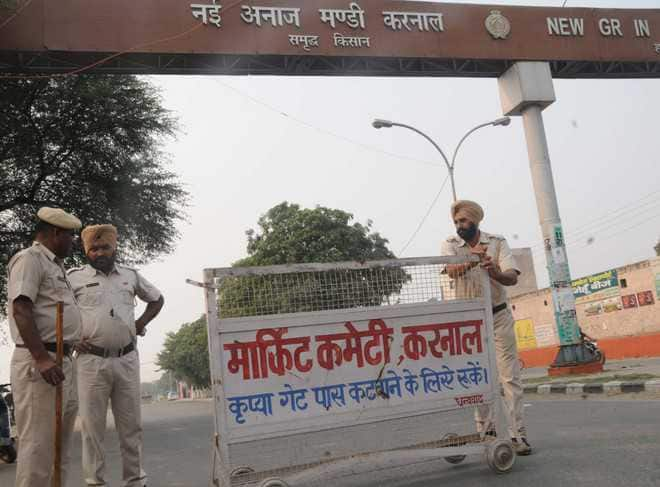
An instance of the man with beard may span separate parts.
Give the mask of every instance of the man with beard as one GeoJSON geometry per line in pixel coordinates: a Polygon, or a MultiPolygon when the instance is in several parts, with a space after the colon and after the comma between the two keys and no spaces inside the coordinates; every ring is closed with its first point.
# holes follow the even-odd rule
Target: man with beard
{"type": "Polygon", "coordinates": [[[56,385],[62,384],[62,476],[64,486],[70,457],[70,446],[78,407],[75,364],[71,358],[72,347],[81,337],[81,316],[63,266],[63,259],[70,255],[75,231],[82,227],[79,219],[59,209],[43,207],[39,211],[33,246],[16,253],[9,262],[7,291],[8,313],[11,336],[16,345],[11,361],[11,379],[17,430],[20,440],[15,487],[50,487],[53,477],[56,385]],[[63,303],[63,326],[64,358],[61,368],[56,363],[56,311],[58,301],[63,303]]]}
{"type": "MultiPolygon", "coordinates": [[[[532,450],[526,436],[526,430],[523,420],[522,386],[520,365],[518,357],[513,317],[509,308],[505,286],[516,286],[520,272],[506,241],[503,237],[484,232],[478,227],[484,216],[483,209],[474,201],[462,200],[454,203],[451,208],[451,214],[456,230],[457,236],[450,236],[442,245],[441,254],[447,256],[466,255],[479,255],[480,262],[446,266],[446,272],[453,281],[457,297],[469,297],[474,288],[473,284],[478,278],[476,266],[487,270],[490,278],[492,307],[493,307],[496,359],[500,381],[504,391],[504,404],[509,424],[509,432],[515,449],[518,455],[530,455],[532,450]]],[[[495,437],[493,409],[485,405],[477,408],[475,414],[478,431],[495,437]]]]}
{"type": "Polygon", "coordinates": [[[158,315],[164,302],[161,292],[135,270],[116,264],[117,230],[113,225],[86,226],[81,235],[89,264],[69,271],[69,277],[82,314],[82,341],[75,346],[78,353],[78,384],[83,446],[83,470],[85,481],[90,486],[105,486],[105,454],[103,445],[108,405],[110,401],[120,445],[123,470],[123,487],[143,487],[146,483],[146,475],[142,467],[142,428],[141,424],[139,359],[136,348],[137,336],[144,336],[146,325],[158,315]],[[136,321],[134,314],[135,295],[147,303],[144,313],[136,321]]]}

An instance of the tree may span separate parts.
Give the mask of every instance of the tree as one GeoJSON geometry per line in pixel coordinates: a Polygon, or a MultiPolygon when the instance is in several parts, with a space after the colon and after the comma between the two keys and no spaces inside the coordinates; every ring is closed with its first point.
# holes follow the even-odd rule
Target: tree
{"type": "Polygon", "coordinates": [[[141,389],[142,395],[151,395],[154,399],[158,396],[167,396],[168,392],[175,390],[175,386],[172,375],[169,371],[164,373],[155,381],[141,384],[141,389]]]}
{"type": "MultiPolygon", "coordinates": [[[[298,263],[319,263],[343,261],[353,261],[364,262],[373,260],[390,259],[396,257],[387,247],[388,240],[372,230],[372,222],[368,221],[365,225],[353,221],[353,215],[342,210],[320,207],[305,209],[296,204],[284,202],[268,210],[258,221],[260,231],[248,230],[248,257],[236,262],[233,266],[257,266],[298,263]]],[[[247,276],[226,281],[220,294],[222,317],[277,313],[313,311],[351,307],[380,306],[390,296],[399,292],[409,277],[402,268],[388,268],[379,273],[366,270],[353,270],[278,276],[247,276]]]]}
{"type": "Polygon", "coordinates": [[[156,363],[163,371],[171,371],[177,380],[183,380],[195,387],[209,387],[210,381],[208,344],[206,316],[202,316],[197,320],[190,323],[183,324],[177,332],[168,332],[162,351],[158,354],[156,363]]]}
{"type": "Polygon", "coordinates": [[[656,256],[659,256],[660,258],[660,238],[654,248],[655,252],[656,252],[656,256]]]}
{"type": "Polygon", "coordinates": [[[235,263],[235,266],[275,265],[279,264],[349,261],[350,260],[363,262],[373,260],[394,258],[394,254],[387,248],[388,241],[372,230],[372,222],[368,221],[365,226],[357,222],[351,224],[353,215],[344,211],[318,206],[314,209],[305,209],[296,204],[284,202],[267,211],[258,221],[261,234],[252,229],[246,232],[248,237],[247,257],[235,263]]]}
{"type": "MultiPolygon", "coordinates": [[[[82,75],[56,78],[4,80],[0,85],[0,227],[0,311],[6,308],[6,265],[12,254],[31,243],[36,211],[42,206],[60,207],[76,215],[85,225],[110,222],[119,229],[121,258],[124,263],[141,264],[172,251],[178,235],[174,225],[183,218],[188,196],[175,174],[167,169],[165,156],[160,149],[163,139],[174,135],[177,123],[162,106],[159,93],[151,84],[134,76],[122,75],[82,75]]],[[[69,266],[82,261],[82,250],[78,249],[69,266]]]]}
{"type": "MultiPolygon", "coordinates": [[[[345,211],[327,208],[303,209],[298,205],[285,202],[272,208],[259,219],[260,232],[248,231],[247,257],[236,262],[234,266],[259,266],[283,264],[346,261],[366,261],[394,258],[394,254],[387,248],[387,240],[371,230],[372,224],[351,223],[353,216],[345,211]]],[[[267,276],[245,276],[227,280],[219,293],[223,318],[260,314],[269,306],[275,306],[278,313],[365,306],[379,306],[390,296],[399,292],[409,277],[402,268],[383,268],[374,273],[362,270],[336,271],[328,273],[312,273],[271,279],[267,276]],[[337,289],[336,282],[343,282],[342,289],[337,289]],[[317,296],[314,302],[309,301],[310,294],[317,296]],[[271,302],[277,295],[277,303],[271,302]]],[[[202,317],[195,322],[183,325],[176,333],[169,333],[157,361],[159,367],[198,387],[207,387],[210,381],[206,316],[202,317]]]]}

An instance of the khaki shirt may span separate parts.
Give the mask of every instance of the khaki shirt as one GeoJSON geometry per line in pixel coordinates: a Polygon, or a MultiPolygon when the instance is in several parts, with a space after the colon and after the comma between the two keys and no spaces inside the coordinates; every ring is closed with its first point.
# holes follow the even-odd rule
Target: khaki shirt
{"type": "Polygon", "coordinates": [[[36,241],[32,246],[19,252],[10,259],[8,267],[8,278],[7,289],[9,324],[12,340],[17,344],[24,344],[14,318],[13,301],[20,296],[25,296],[33,302],[33,316],[38,333],[43,343],[56,343],[56,305],[58,301],[63,302],[63,338],[65,343],[74,343],[80,340],[81,332],[81,316],[70,284],[66,276],[62,262],[51,250],[36,241]]]}
{"type": "Polygon", "coordinates": [[[146,302],[153,302],[158,300],[161,295],[160,291],[150,283],[134,269],[118,265],[107,275],[89,265],[69,270],[68,276],[79,304],[82,315],[82,335],[92,344],[103,348],[114,349],[122,348],[134,341],[136,337],[135,318],[135,296],[146,302]]]}
{"type": "MultiPolygon", "coordinates": [[[[520,272],[509,246],[504,237],[480,231],[480,240],[479,244],[487,247],[487,255],[492,256],[493,262],[500,266],[501,271],[514,270],[520,275],[520,272]]],[[[471,297],[470,288],[471,283],[478,282],[480,269],[478,266],[469,270],[466,275],[452,281],[455,289],[455,294],[457,298],[464,297],[471,297]]],[[[471,255],[471,249],[469,245],[458,236],[451,236],[441,244],[441,255],[446,256],[467,255],[471,255]]],[[[494,280],[490,278],[491,294],[491,298],[493,306],[497,306],[508,301],[506,287],[494,280]]]]}

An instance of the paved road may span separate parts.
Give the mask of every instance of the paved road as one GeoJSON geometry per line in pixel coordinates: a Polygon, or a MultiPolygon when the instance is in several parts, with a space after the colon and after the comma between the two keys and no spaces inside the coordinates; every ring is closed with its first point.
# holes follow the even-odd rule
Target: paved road
{"type": "MultiPolygon", "coordinates": [[[[321,470],[308,472],[294,479],[293,486],[356,487],[433,487],[441,485],[459,485],[467,487],[499,486],[568,487],[584,486],[591,487],[656,487],[660,485],[660,400],[627,400],[620,397],[615,400],[532,400],[526,409],[535,455],[518,459],[512,473],[500,476],[494,475],[479,457],[470,457],[460,466],[451,466],[442,460],[424,460],[414,454],[398,455],[383,455],[366,463],[348,462],[321,470]]],[[[144,406],[146,467],[151,477],[150,487],[176,486],[206,487],[209,473],[209,441],[211,432],[210,404],[205,402],[171,402],[144,406]]],[[[108,434],[110,485],[119,487],[119,453],[114,434],[108,434]]],[[[0,486],[13,486],[14,466],[0,464],[0,486]]],[[[81,487],[79,459],[74,467],[68,487],[81,487]]],[[[79,439],[73,457],[79,458],[79,439]]]]}
{"type": "MultiPolygon", "coordinates": [[[[199,401],[176,401],[143,405],[143,424],[145,432],[145,469],[151,477],[150,487],[186,487],[207,486],[210,468],[209,447],[213,429],[210,403],[199,401]]],[[[112,422],[109,420],[109,430],[106,437],[108,475],[107,479],[112,487],[120,487],[121,464],[119,446],[112,422]]],[[[80,438],[79,433],[74,441],[73,463],[70,478],[66,487],[83,487],[81,468],[80,438]]],[[[14,466],[0,464],[0,487],[9,487],[14,485],[14,466]]]]}

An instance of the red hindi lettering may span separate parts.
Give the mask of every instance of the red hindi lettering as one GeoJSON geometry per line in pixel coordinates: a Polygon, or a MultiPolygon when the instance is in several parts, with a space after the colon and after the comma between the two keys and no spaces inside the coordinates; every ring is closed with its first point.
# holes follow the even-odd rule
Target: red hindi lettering
{"type": "Polygon", "coordinates": [[[253,378],[257,378],[261,377],[261,370],[258,352],[258,347],[256,342],[236,342],[225,344],[223,348],[230,352],[230,358],[227,364],[228,371],[233,374],[237,373],[242,369],[243,375],[243,379],[247,380],[253,378]]]}
{"type": "MultiPolygon", "coordinates": [[[[343,357],[342,349],[338,344],[333,342],[336,338],[337,335],[324,335],[315,337],[315,341],[323,343],[317,348],[317,361],[319,366],[327,370],[332,370],[336,366],[341,366],[343,357]]],[[[338,334],[343,338],[344,334],[338,334]]]]}
{"type": "Polygon", "coordinates": [[[466,322],[431,324],[403,327],[402,331],[405,335],[403,342],[404,356],[413,360],[418,360],[426,356],[430,350],[431,355],[437,358],[442,358],[446,352],[451,356],[466,354],[473,354],[475,345],[477,353],[483,353],[483,344],[481,332],[483,321],[464,321],[466,322]],[[424,337],[424,332],[433,332],[433,338],[424,337]],[[475,329],[472,333],[467,333],[466,328],[475,329]]]}
{"type": "Polygon", "coordinates": [[[362,333],[355,329],[354,325],[350,322],[346,322],[345,326],[350,332],[344,335],[345,345],[343,352],[343,357],[344,361],[348,362],[352,361],[354,355],[355,356],[357,365],[361,369],[364,365],[364,353],[361,341],[362,333]]]}
{"type": "Polygon", "coordinates": [[[360,368],[364,367],[365,362],[372,366],[390,362],[390,338],[394,330],[387,327],[383,320],[376,319],[370,321],[368,330],[360,331],[350,322],[345,322],[345,327],[349,332],[326,335],[319,335],[314,339],[322,344],[317,348],[317,363],[323,368],[331,370],[345,362],[352,362],[355,356],[356,365],[360,368]],[[337,343],[343,341],[343,347],[337,343]],[[370,339],[363,343],[363,342],[366,337],[370,339]]]}
{"type": "Polygon", "coordinates": [[[440,338],[440,346],[442,350],[452,356],[462,354],[461,341],[461,323],[443,324],[443,329],[447,330],[448,334],[440,338]]]}
{"type": "Polygon", "coordinates": [[[459,397],[455,398],[456,404],[460,407],[467,405],[478,405],[483,403],[483,397],[482,393],[477,395],[459,397]]]}
{"type": "Polygon", "coordinates": [[[285,370],[291,370],[293,359],[289,350],[285,349],[282,345],[282,336],[287,330],[285,327],[278,329],[265,329],[257,331],[256,339],[261,353],[266,355],[267,359],[267,365],[264,378],[268,376],[268,370],[277,375],[284,375],[285,370]],[[274,346],[275,351],[267,351],[270,346],[274,346]]]}
{"type": "Polygon", "coordinates": [[[402,327],[402,331],[405,335],[403,342],[403,349],[406,357],[412,360],[418,360],[427,355],[428,349],[427,341],[425,337],[419,334],[423,331],[420,327],[402,327]]]}
{"type": "Polygon", "coordinates": [[[230,351],[230,358],[227,364],[228,371],[233,374],[238,373],[242,368],[243,379],[254,379],[265,378],[269,377],[269,372],[280,376],[294,368],[302,373],[311,370],[313,364],[312,359],[302,360],[302,354],[309,351],[311,337],[282,338],[288,332],[287,327],[277,329],[267,329],[259,330],[256,335],[256,342],[236,342],[223,345],[224,349],[230,351]],[[286,347],[291,345],[298,345],[293,354],[286,347]]]}
{"type": "Polygon", "coordinates": [[[365,336],[373,337],[364,345],[364,353],[367,363],[374,366],[380,365],[382,363],[386,364],[390,362],[390,341],[394,330],[387,327],[386,323],[381,319],[374,319],[369,321],[369,330],[361,333],[365,336]],[[372,349],[382,345],[382,350],[372,355],[372,349]]]}
{"type": "Polygon", "coordinates": [[[461,340],[462,347],[464,351],[468,354],[473,354],[473,347],[476,343],[477,353],[483,353],[483,347],[481,331],[483,325],[483,321],[470,321],[463,324],[464,327],[472,326],[476,330],[472,333],[464,333],[461,340]]]}

